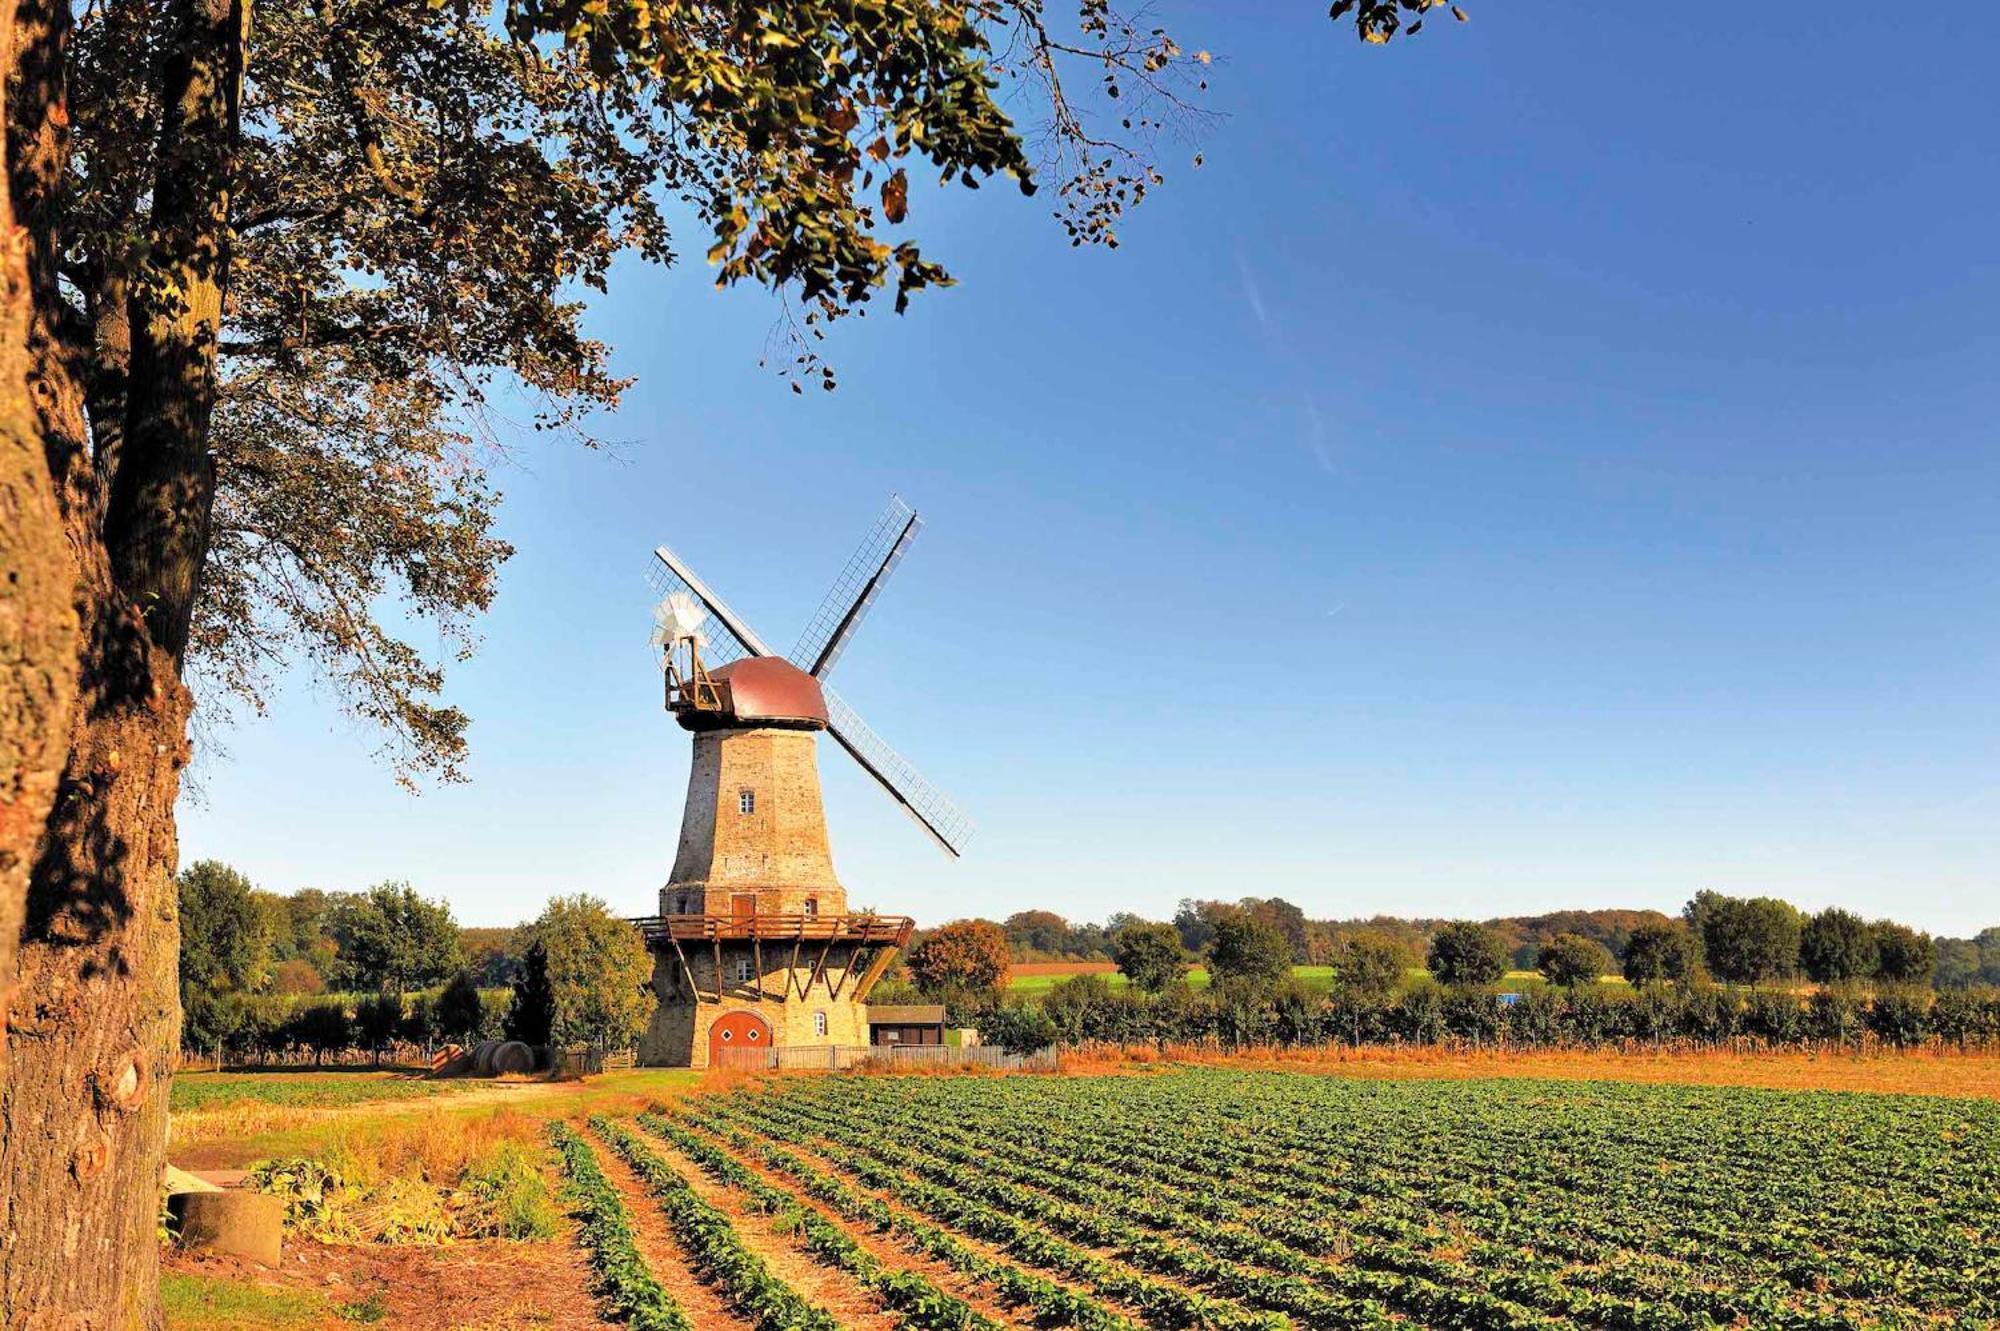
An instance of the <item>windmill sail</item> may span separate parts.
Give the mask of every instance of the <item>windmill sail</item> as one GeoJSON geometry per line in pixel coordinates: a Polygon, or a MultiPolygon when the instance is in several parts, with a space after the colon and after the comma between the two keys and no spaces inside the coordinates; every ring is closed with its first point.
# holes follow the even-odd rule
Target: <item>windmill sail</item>
{"type": "Polygon", "coordinates": [[[923,778],[910,763],[878,737],[854,711],[829,688],[822,686],[829,717],[829,733],[894,800],[947,852],[958,858],[973,829],[970,820],[949,798],[923,778]]]}
{"type": "Polygon", "coordinates": [[[892,495],[889,503],[842,570],[817,613],[812,617],[791,653],[790,661],[817,678],[824,680],[922,525],[921,518],[898,496],[892,495]]]}
{"type": "Polygon", "coordinates": [[[678,592],[693,596],[709,613],[702,627],[705,644],[704,655],[714,666],[745,656],[770,656],[775,654],[753,630],[710,590],[694,571],[668,548],[663,545],[655,549],[656,564],[649,579],[656,594],[664,598],[678,592]]]}

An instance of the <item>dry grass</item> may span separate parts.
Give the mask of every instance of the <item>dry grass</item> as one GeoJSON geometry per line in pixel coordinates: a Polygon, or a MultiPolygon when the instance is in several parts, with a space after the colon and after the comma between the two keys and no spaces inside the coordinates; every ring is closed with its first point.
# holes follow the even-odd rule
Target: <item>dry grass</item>
{"type": "Polygon", "coordinates": [[[2000,1051],[1930,1051],[1847,1053],[1756,1052],[1478,1051],[1385,1047],[1253,1051],[1232,1054],[1171,1046],[1163,1052],[1150,1046],[1063,1056],[1061,1069],[1068,1075],[1156,1070],[1166,1065],[1194,1063],[1243,1068],[1264,1068],[1371,1079],[1440,1079],[1539,1078],[1929,1095],[2000,1099],[2000,1051]]]}

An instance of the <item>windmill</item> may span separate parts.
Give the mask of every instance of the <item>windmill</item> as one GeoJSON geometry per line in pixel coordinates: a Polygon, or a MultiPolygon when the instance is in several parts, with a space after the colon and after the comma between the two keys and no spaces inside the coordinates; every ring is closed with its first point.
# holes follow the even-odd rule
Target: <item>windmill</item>
{"type": "Polygon", "coordinates": [[[825,1049],[868,1043],[865,998],[912,933],[909,917],[848,912],[845,890],[833,872],[817,770],[816,737],[823,730],[946,852],[958,857],[971,829],[963,813],[872,731],[824,682],[922,525],[919,516],[896,496],[848,561],[787,659],[780,656],[672,550],[656,548],[653,643],[660,653],[667,709],[692,736],[694,751],[675,866],[660,896],[660,914],[636,921],[655,957],[654,987],[661,1005],[640,1048],[642,1062],[702,1066],[712,1063],[767,1066],[784,1047],[825,1049]]]}

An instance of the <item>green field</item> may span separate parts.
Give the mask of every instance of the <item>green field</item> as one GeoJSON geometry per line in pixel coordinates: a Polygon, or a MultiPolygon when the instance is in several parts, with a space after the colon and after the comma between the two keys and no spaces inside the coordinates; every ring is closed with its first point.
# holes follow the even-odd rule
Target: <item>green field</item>
{"type": "Polygon", "coordinates": [[[285,1072],[247,1073],[182,1073],[174,1078],[170,1095],[170,1112],[181,1113],[218,1109],[237,1104],[258,1104],[287,1107],[340,1108],[378,1101],[413,1099],[467,1090],[480,1083],[460,1080],[430,1080],[404,1073],[386,1072],[285,1072]]]}
{"type": "Polygon", "coordinates": [[[718,1234],[715,1217],[684,1198],[680,1175],[697,1168],[769,1214],[788,1214],[808,1194],[847,1222],[818,1235],[778,1228],[823,1261],[854,1262],[850,1232],[879,1231],[1033,1307],[1051,1325],[1150,1325],[1253,1329],[1281,1326],[1509,1328],[1969,1328],[2000,1325],[2000,1103],[1964,1100],[1572,1082],[1366,1082],[1283,1073],[1185,1070],[1154,1076],[1055,1078],[819,1078],[680,1103],[671,1113],[597,1123],[598,1138],[634,1164],[704,1244],[757,1246],[755,1234],[718,1234]],[[965,1240],[980,1239],[997,1257],[969,1252],[965,1240]]]}

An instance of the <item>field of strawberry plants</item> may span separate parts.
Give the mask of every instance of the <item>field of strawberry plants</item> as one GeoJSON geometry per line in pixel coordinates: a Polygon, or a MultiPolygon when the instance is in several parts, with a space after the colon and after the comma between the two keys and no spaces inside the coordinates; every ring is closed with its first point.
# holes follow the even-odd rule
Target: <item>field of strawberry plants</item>
{"type": "Polygon", "coordinates": [[[1191,1327],[1273,1331],[1283,1327],[1590,1328],[1988,1328],[2000,1326],[2000,1104],[1985,1101],[1550,1082],[1387,1082],[1223,1070],[1187,1070],[1153,1076],[1046,1078],[813,1078],[685,1101],[660,1112],[592,1125],[597,1144],[657,1197],[695,1260],[756,1326],[817,1328],[848,1323],[800,1300],[763,1266],[744,1216],[776,1217],[786,1244],[867,1295],[879,1325],[945,1331],[1011,1325],[1115,1331],[1191,1327]],[[738,1224],[693,1194],[694,1181],[738,1210],[738,1224]]]}

